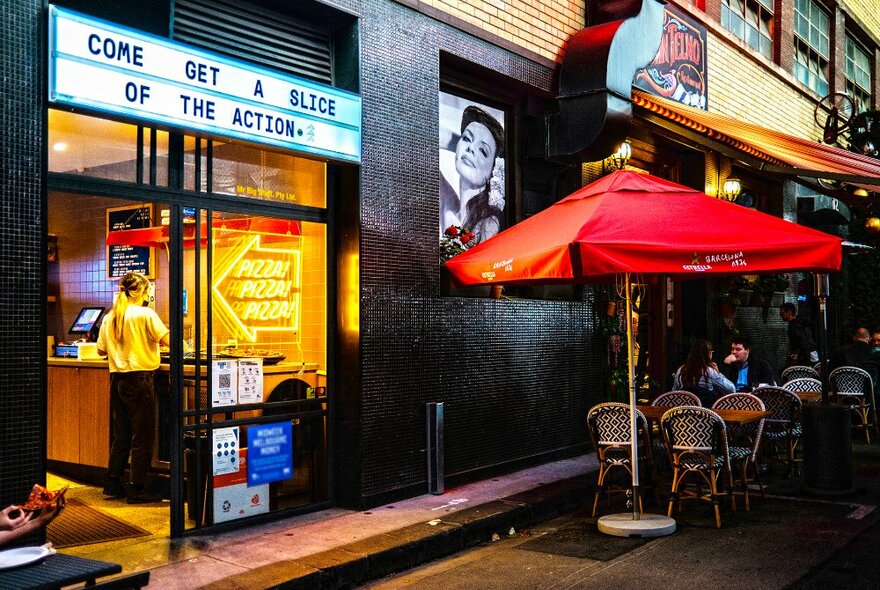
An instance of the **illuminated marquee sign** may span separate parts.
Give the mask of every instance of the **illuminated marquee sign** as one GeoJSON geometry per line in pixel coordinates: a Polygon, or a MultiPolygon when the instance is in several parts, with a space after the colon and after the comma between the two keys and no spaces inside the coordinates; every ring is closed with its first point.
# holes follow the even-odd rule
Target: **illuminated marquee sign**
{"type": "Polygon", "coordinates": [[[299,329],[301,294],[301,249],[292,247],[276,248],[267,247],[262,244],[263,235],[243,234],[244,238],[238,246],[223,257],[216,272],[216,279],[212,287],[216,309],[221,320],[233,334],[250,342],[256,342],[260,332],[285,332],[296,334],[299,329]]]}
{"type": "Polygon", "coordinates": [[[49,99],[53,103],[94,109],[149,123],[156,123],[285,148],[350,162],[359,162],[361,154],[361,98],[355,94],[264,68],[49,5],[49,99]]]}

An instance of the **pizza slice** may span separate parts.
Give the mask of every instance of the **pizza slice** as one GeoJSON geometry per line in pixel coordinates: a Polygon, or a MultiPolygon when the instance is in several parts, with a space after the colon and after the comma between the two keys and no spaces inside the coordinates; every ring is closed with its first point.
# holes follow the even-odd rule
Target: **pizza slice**
{"type": "Polygon", "coordinates": [[[34,511],[41,510],[55,503],[58,499],[64,495],[69,486],[65,486],[58,490],[53,491],[38,484],[35,484],[26,502],[20,506],[21,510],[34,511]]]}

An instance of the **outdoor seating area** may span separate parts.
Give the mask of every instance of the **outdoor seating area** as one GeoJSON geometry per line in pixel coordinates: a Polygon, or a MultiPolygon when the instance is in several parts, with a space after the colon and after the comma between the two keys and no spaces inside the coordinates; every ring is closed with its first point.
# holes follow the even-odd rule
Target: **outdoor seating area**
{"type": "MultiPolygon", "coordinates": [[[[645,480],[640,480],[640,489],[651,486],[657,506],[661,505],[661,489],[668,494],[668,515],[694,498],[710,502],[714,507],[716,526],[721,527],[720,503],[724,497],[735,511],[734,466],[747,511],[750,505],[748,485],[752,481],[760,481],[757,465],[764,417],[768,415],[759,399],[751,394],[732,394],[719,399],[714,409],[700,407],[697,397],[687,391],[670,391],[658,396],[651,405],[636,408],[639,457],[642,462],[645,480]],[[657,465],[662,456],[671,467],[671,480],[665,481],[657,465]]],[[[600,497],[608,492],[613,470],[620,472],[616,485],[617,491],[627,491],[631,484],[632,468],[629,405],[620,403],[600,403],[588,412],[588,429],[597,453],[599,472],[593,507],[593,517],[597,513],[600,497]]],[[[643,498],[639,497],[639,508],[643,510],[643,498]]]]}
{"type": "MultiPolygon", "coordinates": [[[[783,371],[782,386],[764,385],[751,391],[724,395],[709,408],[704,408],[695,394],[680,389],[660,393],[647,405],[637,405],[639,458],[647,463],[643,472],[648,481],[639,487],[652,486],[655,492],[662,490],[667,500],[666,512],[670,517],[692,499],[711,503],[716,527],[721,528],[723,507],[729,507],[730,513],[736,513],[736,495],[741,495],[745,512],[749,512],[752,504],[751,493],[756,491],[765,499],[764,475],[774,471],[793,484],[803,472],[802,441],[805,429],[802,420],[805,404],[821,404],[824,387],[830,402],[849,407],[852,412],[852,428],[865,431],[865,441],[870,445],[872,429],[880,441],[872,379],[867,372],[856,367],[840,367],[830,372],[827,387],[821,379],[821,373],[812,367],[794,366],[783,371]],[[664,468],[671,465],[671,475],[664,468]]],[[[611,467],[625,466],[626,475],[631,475],[629,405],[602,403],[589,410],[588,424],[600,463],[599,481],[593,506],[593,516],[597,513],[600,497],[610,484],[611,467]],[[616,437],[601,429],[602,416],[608,418],[611,405],[614,409],[616,437]]],[[[624,481],[616,486],[625,490],[631,483],[624,481]]],[[[658,508],[663,504],[655,498],[658,508]]]]}

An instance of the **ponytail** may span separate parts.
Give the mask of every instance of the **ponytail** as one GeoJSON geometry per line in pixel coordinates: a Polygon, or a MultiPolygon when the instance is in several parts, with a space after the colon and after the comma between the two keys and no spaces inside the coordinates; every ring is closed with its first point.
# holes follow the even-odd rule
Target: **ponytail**
{"type": "Polygon", "coordinates": [[[113,315],[112,320],[112,325],[109,326],[116,341],[122,343],[124,338],[123,333],[125,313],[131,299],[139,298],[148,287],[149,283],[145,276],[139,273],[129,272],[119,280],[119,292],[112,306],[113,315]]]}

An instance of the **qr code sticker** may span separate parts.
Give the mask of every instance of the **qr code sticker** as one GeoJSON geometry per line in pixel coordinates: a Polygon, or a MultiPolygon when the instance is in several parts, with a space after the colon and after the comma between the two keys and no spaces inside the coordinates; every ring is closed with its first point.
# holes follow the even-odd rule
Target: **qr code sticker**
{"type": "Polygon", "coordinates": [[[218,374],[218,384],[220,388],[231,388],[231,374],[218,374]]]}

